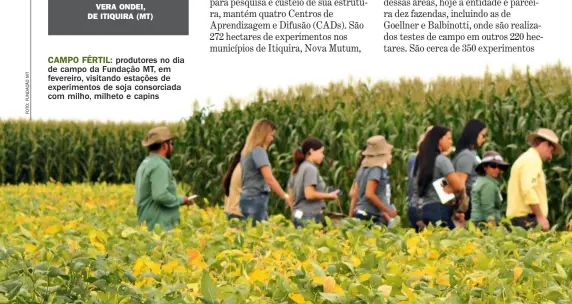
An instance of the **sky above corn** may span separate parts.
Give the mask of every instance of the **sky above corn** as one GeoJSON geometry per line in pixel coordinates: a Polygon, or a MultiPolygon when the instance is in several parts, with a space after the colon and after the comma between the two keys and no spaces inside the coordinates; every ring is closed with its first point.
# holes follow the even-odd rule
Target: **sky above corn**
{"type": "MultiPolygon", "coordinates": [[[[252,100],[259,88],[270,90],[283,89],[303,83],[326,85],[331,82],[354,80],[397,80],[401,77],[419,77],[426,81],[442,76],[483,75],[488,66],[490,72],[511,71],[514,65],[522,70],[529,66],[533,71],[547,64],[561,63],[568,66],[572,65],[572,44],[567,38],[569,29],[567,12],[572,9],[572,1],[554,0],[532,9],[520,8],[511,10],[518,20],[533,20],[543,26],[538,32],[545,38],[535,45],[535,53],[383,53],[383,27],[379,12],[385,10],[379,3],[372,3],[370,9],[350,14],[368,26],[362,32],[352,35],[352,43],[360,45],[363,53],[290,54],[286,55],[262,53],[234,54],[210,53],[208,36],[210,20],[207,13],[208,5],[190,2],[189,36],[47,36],[47,2],[36,1],[33,5],[32,46],[32,118],[37,119],[58,119],[117,121],[176,121],[191,115],[195,100],[202,108],[211,105],[211,109],[221,109],[230,97],[247,101],[252,100]],[[170,74],[172,84],[181,84],[182,91],[158,91],[159,99],[142,101],[132,100],[48,100],[48,69],[51,65],[46,58],[50,56],[88,56],[167,58],[182,57],[186,62],[168,65],[174,70],[170,74]]],[[[6,71],[0,75],[4,95],[1,101],[0,119],[27,117],[24,108],[24,81],[30,58],[23,46],[4,50],[6,71]]],[[[9,41],[28,34],[29,27],[18,28],[11,25],[12,30],[6,33],[5,39],[9,41]]],[[[21,17],[17,14],[10,14],[1,21],[10,24],[19,24],[21,17]]],[[[10,3],[14,10],[28,10],[27,3],[10,3]]],[[[516,45],[514,41],[509,41],[506,45],[516,45]]]]}

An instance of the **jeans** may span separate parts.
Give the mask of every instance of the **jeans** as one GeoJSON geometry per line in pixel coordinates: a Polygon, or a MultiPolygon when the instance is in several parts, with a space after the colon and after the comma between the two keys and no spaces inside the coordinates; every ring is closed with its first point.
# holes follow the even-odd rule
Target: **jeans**
{"type": "MultiPolygon", "coordinates": [[[[384,216],[380,216],[369,214],[365,215],[358,212],[355,212],[353,216],[355,218],[365,221],[373,221],[373,224],[376,225],[383,225],[388,226],[388,222],[382,217],[384,216]]],[[[370,227],[370,225],[367,226],[370,227]]]]}
{"type": "Polygon", "coordinates": [[[408,216],[409,222],[411,227],[415,228],[416,232],[420,232],[420,228],[417,224],[418,221],[422,221],[421,212],[422,211],[420,208],[414,207],[408,207],[408,216]]]}
{"type": "Polygon", "coordinates": [[[297,228],[301,228],[305,226],[307,222],[312,221],[313,221],[317,224],[323,223],[322,222],[322,217],[319,213],[318,215],[310,216],[303,216],[299,219],[295,218],[293,220],[294,226],[297,228]]]}
{"type": "Polygon", "coordinates": [[[538,224],[538,222],[535,215],[531,214],[527,216],[519,217],[515,217],[511,219],[512,226],[521,227],[527,230],[535,228],[538,224]]]}
{"type": "Polygon", "coordinates": [[[445,205],[439,202],[425,204],[422,208],[422,219],[425,225],[429,225],[430,222],[435,226],[437,226],[437,222],[441,220],[441,227],[448,227],[452,230],[456,227],[452,219],[453,211],[453,206],[445,205]]]}
{"type": "Polygon", "coordinates": [[[252,217],[252,227],[256,226],[257,223],[263,221],[268,221],[268,209],[269,193],[259,193],[261,194],[251,195],[241,194],[239,202],[240,209],[243,216],[242,220],[247,220],[252,217]]]}

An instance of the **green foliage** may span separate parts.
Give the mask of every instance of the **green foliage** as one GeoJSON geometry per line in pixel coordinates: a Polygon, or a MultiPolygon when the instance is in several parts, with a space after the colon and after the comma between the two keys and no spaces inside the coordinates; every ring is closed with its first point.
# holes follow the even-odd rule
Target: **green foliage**
{"type": "MultiPolygon", "coordinates": [[[[415,151],[419,135],[431,124],[442,124],[452,129],[455,141],[469,119],[476,118],[485,121],[489,129],[487,141],[478,153],[491,149],[498,151],[511,163],[529,147],[526,138],[528,133],[539,127],[551,128],[557,133],[567,154],[544,165],[547,176],[550,209],[549,220],[561,228],[572,218],[571,180],[572,176],[572,101],[570,73],[554,68],[551,73],[539,71],[536,78],[518,74],[512,75],[513,84],[498,75],[498,83],[491,80],[459,80],[456,87],[444,80],[433,85],[424,96],[419,96],[419,86],[414,82],[409,83],[412,91],[404,92],[404,86],[386,87],[379,84],[369,86],[363,83],[345,86],[341,84],[320,90],[307,86],[293,92],[269,94],[244,108],[232,107],[221,113],[197,113],[187,121],[182,146],[186,149],[175,157],[182,166],[178,176],[192,186],[196,193],[222,203],[221,180],[233,155],[248,133],[254,121],[261,118],[268,118],[279,124],[275,139],[268,151],[275,176],[284,188],[292,165],[293,151],[307,136],[319,137],[326,144],[325,159],[321,166],[321,173],[328,184],[342,189],[348,193],[355,175],[360,149],[371,135],[384,135],[395,147],[390,173],[393,191],[392,197],[402,215],[406,215],[407,160],[415,151]],[[437,98],[432,98],[436,91],[442,94],[437,98]],[[387,96],[401,96],[393,99],[387,96]]],[[[346,195],[338,206],[335,202],[328,202],[328,210],[348,213],[349,199],[346,195]]],[[[270,204],[270,213],[287,212],[281,199],[273,197],[270,204]]],[[[504,178],[508,179],[510,172],[505,172],[504,178]]]]}
{"type": "MultiPolygon", "coordinates": [[[[147,152],[143,148],[140,143],[147,132],[155,124],[81,122],[34,121],[19,120],[0,121],[0,165],[3,169],[0,173],[0,184],[37,183],[44,183],[53,180],[65,183],[78,182],[97,182],[120,183],[132,182],[139,164],[144,158],[147,152]]],[[[179,124],[168,124],[173,129],[177,131],[179,124]]]]}
{"type": "MultiPolygon", "coordinates": [[[[172,130],[181,133],[172,161],[177,180],[185,184],[185,188],[217,204],[223,204],[221,181],[234,154],[255,120],[265,117],[274,120],[278,125],[275,141],[269,148],[269,154],[275,176],[285,188],[292,161],[292,152],[308,135],[322,139],[326,146],[326,157],[320,171],[328,184],[342,189],[347,194],[354,178],[360,149],[371,135],[384,135],[395,146],[393,162],[390,169],[393,190],[392,197],[401,214],[405,216],[406,174],[407,160],[414,151],[419,135],[430,124],[441,124],[451,128],[456,140],[467,120],[477,118],[484,120],[489,128],[487,141],[480,152],[494,148],[512,163],[527,147],[526,134],[539,127],[549,127],[557,133],[567,154],[545,165],[547,177],[550,209],[549,220],[561,228],[572,218],[572,166],[572,72],[567,68],[558,65],[542,69],[533,75],[517,71],[508,76],[485,73],[484,77],[441,78],[426,84],[418,79],[403,79],[396,83],[378,82],[373,84],[361,82],[351,84],[333,83],[325,87],[303,85],[283,91],[268,92],[260,91],[257,99],[241,109],[237,102],[220,112],[197,111],[183,123],[171,125],[172,130]]],[[[105,182],[114,183],[133,182],[138,164],[147,153],[139,143],[152,124],[118,124],[106,123],[0,121],[0,168],[0,184],[43,183],[52,179],[63,182],[105,182]]],[[[348,213],[349,199],[346,194],[339,202],[328,202],[327,210],[348,213]]],[[[289,214],[282,201],[272,196],[269,212],[289,214]]]]}
{"type": "Polygon", "coordinates": [[[168,233],[158,228],[148,232],[146,225],[138,226],[132,185],[118,185],[95,184],[65,185],[50,183],[45,185],[4,186],[0,188],[0,207],[6,216],[0,223],[0,303],[171,303],[392,303],[570,303],[572,297],[572,231],[555,232],[525,231],[520,227],[508,234],[504,228],[489,228],[486,232],[471,228],[451,231],[432,227],[418,234],[411,229],[376,226],[369,229],[358,219],[345,219],[335,226],[322,227],[313,223],[303,229],[296,229],[290,220],[281,215],[271,216],[269,221],[252,228],[241,226],[235,218],[231,226],[220,207],[199,208],[195,206],[181,207],[181,225],[168,233]]]}

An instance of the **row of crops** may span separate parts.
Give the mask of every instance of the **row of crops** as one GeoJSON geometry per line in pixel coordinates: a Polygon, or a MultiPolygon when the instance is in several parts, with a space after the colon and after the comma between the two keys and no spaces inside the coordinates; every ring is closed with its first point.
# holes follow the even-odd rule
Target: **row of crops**
{"type": "MultiPolygon", "coordinates": [[[[221,112],[196,111],[192,116],[178,123],[170,124],[170,128],[181,135],[175,147],[173,166],[178,181],[184,184],[186,188],[214,203],[222,203],[221,180],[233,155],[255,120],[264,117],[274,120],[278,125],[275,141],[269,149],[274,174],[285,186],[292,163],[292,151],[307,135],[321,138],[326,144],[326,160],[321,167],[321,173],[327,182],[348,191],[355,174],[360,149],[369,137],[378,134],[385,135],[394,146],[394,161],[390,169],[395,201],[399,208],[405,207],[407,158],[414,152],[418,136],[430,124],[441,124],[451,128],[455,137],[460,133],[466,121],[477,117],[487,123],[489,130],[488,140],[480,152],[495,148],[512,163],[527,148],[526,133],[540,127],[551,128],[557,133],[567,154],[545,165],[548,182],[550,208],[549,221],[562,227],[572,216],[571,182],[572,144],[572,74],[569,69],[557,65],[545,68],[535,73],[515,72],[509,75],[492,75],[487,73],[481,78],[441,78],[427,84],[417,79],[404,79],[395,83],[384,82],[372,83],[363,82],[335,83],[325,87],[303,85],[284,91],[260,91],[257,99],[242,107],[232,102],[221,112]]],[[[111,183],[133,183],[138,164],[147,154],[139,142],[152,124],[82,122],[17,121],[0,121],[0,168],[0,184],[43,183],[54,180],[66,183],[106,182],[111,183]]],[[[349,198],[328,204],[328,210],[348,212],[349,198]]],[[[270,213],[287,213],[281,201],[274,197],[271,200],[270,213]]]]}
{"type": "Polygon", "coordinates": [[[0,206],[6,216],[0,223],[0,303],[95,303],[162,303],[166,304],[203,303],[209,304],[256,303],[308,304],[351,303],[401,304],[410,303],[570,303],[572,296],[572,231],[555,232],[525,231],[520,227],[508,235],[503,228],[493,228],[485,232],[473,228],[452,230],[429,228],[418,234],[412,229],[377,227],[369,229],[358,219],[349,219],[321,230],[314,225],[298,230],[282,215],[271,216],[269,221],[255,227],[237,229],[229,225],[221,207],[181,207],[181,225],[166,234],[158,226],[152,232],[137,224],[134,190],[130,185],[93,184],[67,185],[49,183],[41,186],[22,185],[0,187],[0,206]]]}

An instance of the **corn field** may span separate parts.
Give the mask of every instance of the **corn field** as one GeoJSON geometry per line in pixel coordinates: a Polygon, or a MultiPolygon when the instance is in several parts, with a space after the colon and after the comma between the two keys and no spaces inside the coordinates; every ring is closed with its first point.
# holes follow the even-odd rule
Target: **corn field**
{"type": "MultiPolygon", "coordinates": [[[[76,122],[9,120],[0,122],[0,131],[3,135],[0,139],[0,165],[3,169],[0,173],[0,184],[35,183],[43,183],[52,180],[64,183],[79,182],[94,182],[127,183],[132,182],[139,163],[146,155],[146,151],[142,149],[140,143],[148,129],[153,128],[152,124],[76,122]]],[[[176,123],[169,126],[177,128],[176,123]]]]}
{"type": "MultiPolygon", "coordinates": [[[[551,128],[558,134],[566,154],[545,164],[550,208],[549,221],[562,227],[572,218],[571,180],[572,146],[572,72],[559,65],[545,68],[532,75],[527,72],[514,71],[511,75],[492,75],[487,73],[481,78],[438,79],[428,84],[416,79],[404,79],[396,83],[335,83],[323,88],[305,84],[285,91],[260,91],[256,100],[243,107],[238,102],[231,100],[224,111],[214,113],[199,109],[183,123],[170,125],[171,129],[182,134],[176,145],[172,161],[177,180],[187,189],[213,203],[222,203],[221,180],[233,155],[256,119],[265,117],[274,120],[278,126],[274,142],[268,149],[274,175],[285,186],[292,163],[292,152],[306,136],[321,138],[326,147],[324,162],[321,166],[321,174],[329,185],[339,187],[347,194],[355,175],[360,149],[369,137],[378,134],[386,136],[394,146],[393,164],[390,168],[394,202],[405,216],[407,158],[414,152],[419,135],[428,125],[441,124],[452,129],[455,141],[467,120],[475,118],[485,121],[489,130],[487,141],[478,153],[491,149],[498,151],[511,163],[529,147],[526,141],[527,133],[539,127],[551,128]]],[[[139,144],[150,124],[114,124],[67,122],[0,121],[0,164],[4,169],[0,174],[0,183],[42,183],[52,179],[65,183],[105,181],[111,183],[133,183],[137,166],[147,153],[139,144]]],[[[338,202],[328,202],[329,211],[348,212],[349,200],[347,195],[338,202]]],[[[283,202],[274,196],[270,201],[269,212],[288,215],[283,202]]],[[[503,177],[508,180],[509,171],[503,177]]]]}

